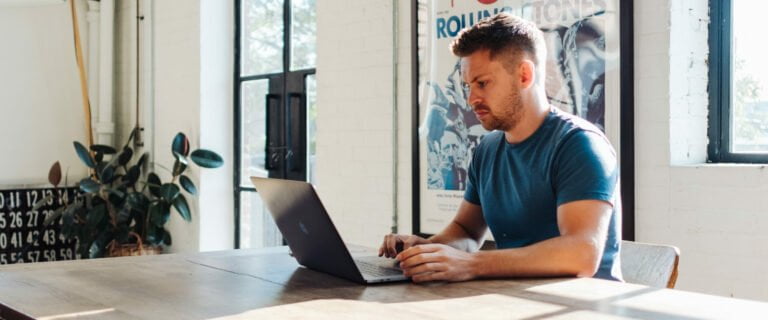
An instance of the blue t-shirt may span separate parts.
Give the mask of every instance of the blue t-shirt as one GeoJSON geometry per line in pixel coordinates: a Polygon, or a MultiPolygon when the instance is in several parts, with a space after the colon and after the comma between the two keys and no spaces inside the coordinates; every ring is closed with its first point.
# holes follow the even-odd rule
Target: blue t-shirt
{"type": "Polygon", "coordinates": [[[619,257],[621,204],[618,186],[618,168],[616,154],[610,143],[602,132],[589,122],[553,108],[541,126],[527,139],[517,144],[508,144],[502,131],[495,131],[485,135],[475,151],[470,165],[468,182],[464,197],[466,201],[481,206],[485,220],[490,229],[499,249],[524,247],[560,235],[557,222],[557,207],[568,202],[591,199],[609,202],[613,207],[605,248],[596,278],[622,280],[619,257]]]}

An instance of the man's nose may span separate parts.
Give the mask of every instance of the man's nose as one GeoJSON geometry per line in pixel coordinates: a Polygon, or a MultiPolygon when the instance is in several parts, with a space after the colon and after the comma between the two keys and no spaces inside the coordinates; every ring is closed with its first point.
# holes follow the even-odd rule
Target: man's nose
{"type": "Polygon", "coordinates": [[[476,93],[476,90],[471,90],[470,88],[468,99],[468,104],[473,107],[481,103],[482,102],[482,98],[476,93]]]}

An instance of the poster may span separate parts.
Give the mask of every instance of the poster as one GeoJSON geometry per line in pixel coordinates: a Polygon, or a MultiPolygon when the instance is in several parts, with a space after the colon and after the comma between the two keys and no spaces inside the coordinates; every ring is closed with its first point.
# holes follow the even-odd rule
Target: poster
{"type": "Polygon", "coordinates": [[[546,75],[545,86],[550,105],[588,120],[604,131],[618,152],[619,148],[620,75],[619,70],[619,0],[419,0],[417,4],[418,64],[418,103],[419,113],[418,144],[419,160],[418,233],[434,234],[443,229],[455,215],[466,188],[468,168],[474,149],[486,133],[465,100],[468,94],[463,87],[458,60],[450,51],[450,43],[463,28],[473,25],[478,21],[501,12],[507,12],[534,22],[543,32],[547,48],[546,75]]]}

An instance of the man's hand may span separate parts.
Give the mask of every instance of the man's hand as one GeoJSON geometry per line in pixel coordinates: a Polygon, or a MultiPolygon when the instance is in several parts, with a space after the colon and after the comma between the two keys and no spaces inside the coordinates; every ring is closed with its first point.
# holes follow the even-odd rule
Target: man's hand
{"type": "Polygon", "coordinates": [[[430,241],[421,237],[413,235],[407,235],[389,234],[384,237],[384,241],[379,250],[379,256],[384,256],[388,258],[394,258],[398,253],[402,251],[410,248],[416,245],[432,243],[430,241]],[[398,251],[398,246],[400,248],[398,251]]]}
{"type": "Polygon", "coordinates": [[[396,258],[400,262],[400,266],[403,270],[405,276],[411,277],[414,282],[437,281],[437,280],[450,281],[464,281],[474,279],[476,275],[477,262],[474,254],[459,250],[443,244],[426,244],[412,247],[400,253],[396,258]]]}

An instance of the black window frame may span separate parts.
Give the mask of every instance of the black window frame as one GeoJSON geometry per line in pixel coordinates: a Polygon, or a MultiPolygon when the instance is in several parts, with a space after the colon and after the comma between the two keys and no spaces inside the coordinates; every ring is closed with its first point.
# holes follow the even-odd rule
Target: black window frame
{"type": "Polygon", "coordinates": [[[731,129],[732,68],[733,50],[732,0],[709,0],[710,15],[709,38],[709,90],[708,149],[708,162],[713,163],[768,163],[768,153],[737,153],[731,152],[731,129]]]}
{"type": "MultiPolygon", "coordinates": [[[[234,110],[234,137],[234,170],[233,174],[234,222],[234,249],[241,249],[241,194],[245,192],[257,192],[255,187],[241,185],[242,174],[241,157],[242,141],[241,137],[242,129],[241,95],[243,83],[255,80],[268,80],[280,77],[281,95],[287,99],[281,100],[281,104],[287,103],[284,107],[291,108],[292,91],[296,91],[296,80],[299,76],[304,82],[309,75],[316,75],[316,67],[291,70],[291,38],[292,0],[283,0],[283,33],[282,68],[281,72],[252,75],[245,75],[241,74],[242,16],[242,0],[234,0],[234,84],[233,106],[234,110]]],[[[306,112],[299,111],[287,114],[267,115],[267,130],[270,131],[270,122],[274,126],[284,126],[284,128],[292,128],[296,125],[306,127],[306,112]]],[[[306,180],[306,173],[303,169],[299,172],[286,172],[287,168],[282,168],[276,172],[270,171],[270,178],[306,180]]],[[[304,95],[299,98],[304,107],[299,109],[306,110],[307,99],[304,95]]],[[[291,139],[290,132],[287,136],[273,137],[277,140],[291,139]]],[[[304,150],[308,141],[302,139],[299,144],[304,150]]],[[[303,157],[309,156],[300,150],[297,154],[303,157]]],[[[306,168],[305,161],[300,163],[306,168]]],[[[282,141],[281,146],[288,142],[282,141]]],[[[270,155],[269,149],[265,151],[270,155]]]]}

